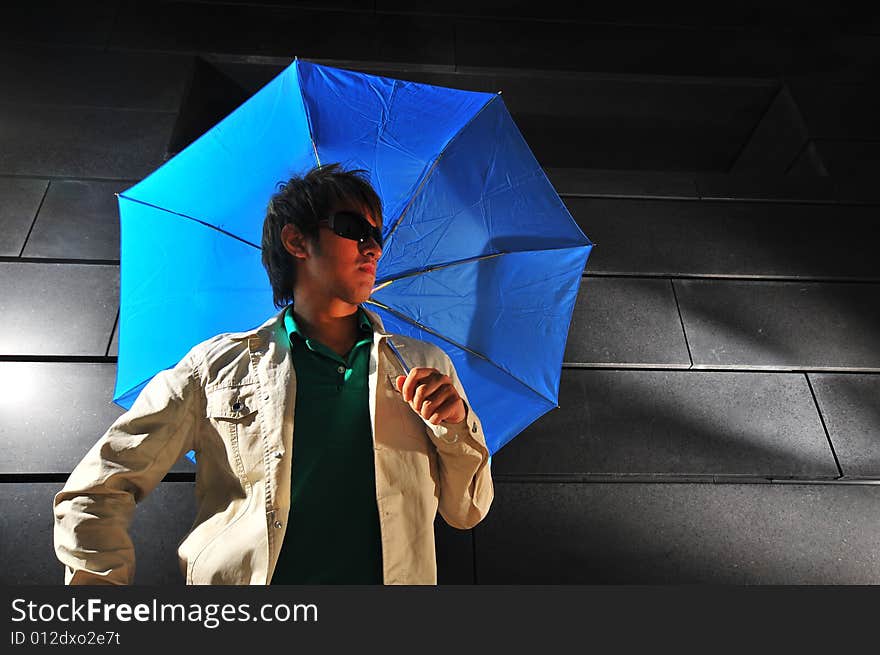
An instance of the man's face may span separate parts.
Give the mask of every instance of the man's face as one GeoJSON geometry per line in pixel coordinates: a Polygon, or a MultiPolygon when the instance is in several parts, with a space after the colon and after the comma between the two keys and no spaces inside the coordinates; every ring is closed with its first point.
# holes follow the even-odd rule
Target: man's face
{"type": "MultiPolygon", "coordinates": [[[[363,243],[336,235],[326,224],[320,224],[317,247],[309,242],[308,248],[310,256],[303,264],[308,271],[308,278],[319,287],[321,294],[330,299],[339,299],[354,305],[362,303],[368,299],[375,284],[376,266],[381,253],[381,248],[371,237],[363,243]]],[[[338,202],[331,209],[331,214],[337,211],[351,211],[363,214],[373,226],[378,226],[375,218],[365,209],[351,202],[338,202]]]]}

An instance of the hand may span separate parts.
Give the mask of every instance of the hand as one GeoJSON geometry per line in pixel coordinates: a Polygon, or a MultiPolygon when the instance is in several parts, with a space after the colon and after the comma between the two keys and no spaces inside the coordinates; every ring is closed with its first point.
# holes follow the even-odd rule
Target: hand
{"type": "Polygon", "coordinates": [[[444,421],[451,424],[461,423],[467,417],[464,402],[453,385],[450,377],[441,373],[436,369],[425,367],[417,367],[411,369],[407,376],[399,375],[395,380],[397,389],[401,392],[403,398],[417,414],[432,424],[437,425],[444,421]]]}

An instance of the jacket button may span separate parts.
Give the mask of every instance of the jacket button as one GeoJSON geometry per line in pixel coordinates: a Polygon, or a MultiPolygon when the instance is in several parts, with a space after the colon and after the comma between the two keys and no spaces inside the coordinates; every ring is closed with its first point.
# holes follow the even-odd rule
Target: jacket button
{"type": "Polygon", "coordinates": [[[273,525],[276,529],[280,529],[282,527],[282,523],[280,520],[276,520],[273,525]]]}
{"type": "Polygon", "coordinates": [[[280,451],[276,451],[273,453],[273,457],[276,459],[282,459],[283,457],[283,453],[280,451]]]}
{"type": "Polygon", "coordinates": [[[478,428],[476,423],[473,424],[472,432],[475,433],[477,432],[478,428]]]}
{"type": "Polygon", "coordinates": [[[337,368],[337,372],[341,374],[343,374],[345,371],[346,370],[344,366],[340,366],[337,368]]]}
{"type": "Polygon", "coordinates": [[[243,409],[243,405],[240,401],[236,401],[232,406],[232,410],[235,412],[239,412],[243,409]]]}

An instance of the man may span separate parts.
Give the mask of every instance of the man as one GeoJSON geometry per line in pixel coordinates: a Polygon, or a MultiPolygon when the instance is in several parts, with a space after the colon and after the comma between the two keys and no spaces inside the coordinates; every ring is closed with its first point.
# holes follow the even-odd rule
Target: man
{"type": "Polygon", "coordinates": [[[136,504],[151,491],[180,457],[193,448],[197,457],[196,495],[199,505],[195,522],[177,550],[186,584],[348,583],[437,584],[433,526],[437,510],[451,526],[467,530],[486,516],[494,496],[485,437],[448,356],[434,344],[385,332],[379,316],[360,305],[370,296],[381,251],[382,203],[360,171],[345,172],[334,163],[291,178],[270,201],[263,227],[263,259],[280,313],[252,331],[222,334],[196,345],[174,368],[157,374],[78,465],[54,501],[56,555],[65,566],[66,584],[125,584],[133,581],[135,560],[128,528],[136,504]]]}

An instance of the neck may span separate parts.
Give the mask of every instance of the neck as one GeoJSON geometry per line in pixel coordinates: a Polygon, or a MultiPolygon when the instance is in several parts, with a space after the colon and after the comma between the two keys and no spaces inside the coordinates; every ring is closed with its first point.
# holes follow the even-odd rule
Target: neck
{"type": "Polygon", "coordinates": [[[310,294],[298,292],[294,290],[295,301],[293,309],[294,316],[302,332],[309,338],[313,338],[338,351],[343,350],[347,353],[357,336],[358,327],[357,322],[357,314],[358,306],[339,299],[326,300],[316,298],[310,294]]]}

